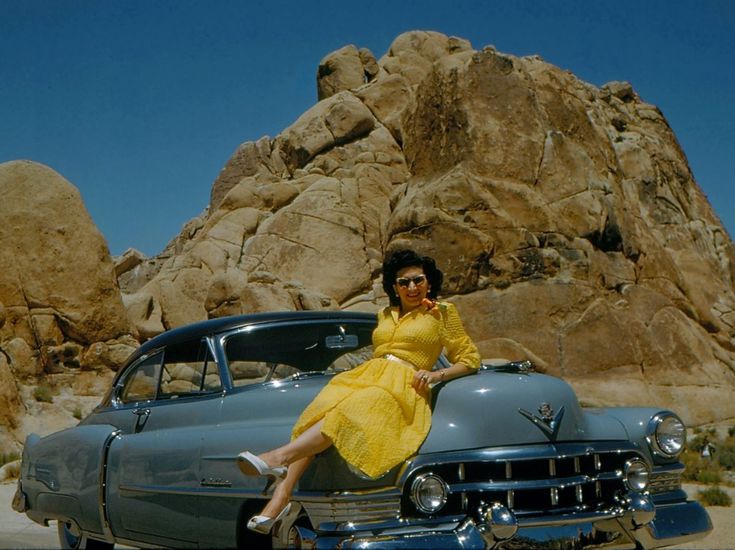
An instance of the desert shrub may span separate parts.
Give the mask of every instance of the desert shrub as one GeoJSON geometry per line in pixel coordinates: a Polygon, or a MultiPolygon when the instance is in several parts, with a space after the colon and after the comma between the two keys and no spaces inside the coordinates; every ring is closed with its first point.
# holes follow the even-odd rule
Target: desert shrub
{"type": "Polygon", "coordinates": [[[722,475],[721,468],[715,460],[706,459],[700,456],[699,451],[685,450],[679,458],[686,468],[682,476],[683,481],[688,481],[708,484],[719,483],[722,481],[722,475]]]}
{"type": "Polygon", "coordinates": [[[77,406],[72,413],[74,418],[78,420],[81,420],[83,416],[82,410],[80,406],[77,406]]]}
{"type": "Polygon", "coordinates": [[[699,467],[700,458],[697,453],[686,449],[680,456],[680,461],[684,464],[685,468],[681,478],[685,481],[696,481],[697,472],[700,466],[699,467]]]}
{"type": "Polygon", "coordinates": [[[696,480],[701,483],[706,484],[719,484],[722,480],[722,475],[718,468],[714,465],[710,465],[710,467],[706,467],[702,469],[697,473],[696,480]]]}
{"type": "Polygon", "coordinates": [[[729,437],[735,437],[735,425],[728,427],[728,433],[729,437]]]}
{"type": "Polygon", "coordinates": [[[4,478],[5,480],[16,479],[20,477],[20,466],[17,462],[13,464],[9,464],[4,467],[4,472],[0,479],[4,478]]]}
{"type": "Polygon", "coordinates": [[[53,402],[53,398],[50,386],[40,385],[33,390],[33,396],[36,401],[49,403],[53,402]]]}
{"type": "Polygon", "coordinates": [[[731,470],[735,469],[735,437],[731,436],[720,444],[715,454],[715,458],[720,465],[727,470],[731,470]]]}
{"type": "Polygon", "coordinates": [[[732,505],[732,500],[728,493],[718,486],[714,486],[698,492],[698,498],[701,503],[708,506],[723,506],[728,507],[732,505]]]}

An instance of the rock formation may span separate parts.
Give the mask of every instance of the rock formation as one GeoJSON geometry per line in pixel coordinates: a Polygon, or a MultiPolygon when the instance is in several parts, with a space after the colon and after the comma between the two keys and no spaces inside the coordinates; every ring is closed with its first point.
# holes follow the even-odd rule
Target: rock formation
{"type": "MultiPolygon", "coordinates": [[[[76,386],[84,394],[80,380],[87,379],[88,387],[99,374],[109,381],[109,375],[137,345],[127,320],[106,243],[88,215],[78,192],[71,184],[47,167],[26,160],[0,164],[0,266],[0,410],[0,425],[14,430],[20,428],[27,405],[23,396],[24,386],[37,384],[41,379],[51,386],[76,386]],[[75,376],[83,370],[84,377],[75,376]]],[[[0,444],[8,434],[0,434],[0,444]]]]}
{"type": "Polygon", "coordinates": [[[350,45],[323,58],[317,73],[318,103],[276,137],[245,143],[232,156],[213,185],[208,213],[188,226],[151,282],[126,298],[132,323],[146,336],[182,323],[219,315],[277,308],[359,307],[370,310],[382,303],[378,268],[385,249],[407,244],[435,256],[446,271],[446,293],[459,305],[485,356],[530,357],[545,370],[571,380],[589,404],[655,404],[675,406],[691,423],[735,417],[735,406],[728,397],[735,382],[735,294],[733,288],[733,244],[691,175],[685,157],[660,110],[639,98],[629,83],[612,82],[599,89],[534,56],[520,58],[487,48],[475,51],[467,41],[429,32],[412,32],[399,36],[376,66],[371,52],[350,45]]]}
{"type": "MultiPolygon", "coordinates": [[[[145,339],[172,327],[216,316],[275,309],[353,308],[373,311],[387,302],[381,288],[380,263],[387,249],[407,245],[436,257],[445,272],[445,296],[457,303],[466,325],[486,357],[529,358],[549,373],[565,377],[576,387],[583,402],[594,405],[652,405],[675,408],[690,424],[735,418],[735,405],[730,398],[735,382],[735,247],[693,177],[671,128],[658,108],[643,101],[628,82],[612,82],[599,89],[535,56],[520,58],[487,48],[475,50],[467,41],[430,32],[410,32],[399,36],[379,61],[366,49],[348,46],[323,58],[316,73],[319,101],[279,135],[241,144],[212,186],[209,204],[202,215],[190,221],[159,257],[147,260],[131,250],[115,265],[131,330],[145,339]]],[[[26,330],[25,347],[16,337],[17,303],[35,311],[37,334],[55,334],[54,347],[67,343],[59,358],[95,355],[93,341],[119,338],[127,329],[125,323],[96,321],[66,312],[68,286],[55,287],[52,298],[10,301],[0,278],[0,320],[6,317],[3,341],[4,355],[0,353],[0,379],[9,356],[17,366],[41,347],[37,336],[26,330]]],[[[96,287],[95,295],[113,299],[114,289],[96,287]]]]}

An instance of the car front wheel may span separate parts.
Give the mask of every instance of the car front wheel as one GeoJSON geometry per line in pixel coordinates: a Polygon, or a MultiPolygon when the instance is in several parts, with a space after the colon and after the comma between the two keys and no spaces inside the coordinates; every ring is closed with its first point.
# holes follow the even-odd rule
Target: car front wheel
{"type": "Polygon", "coordinates": [[[69,522],[58,521],[57,524],[58,535],[61,548],[67,550],[112,550],[115,545],[110,543],[88,538],[80,532],[74,525],[69,522]]]}

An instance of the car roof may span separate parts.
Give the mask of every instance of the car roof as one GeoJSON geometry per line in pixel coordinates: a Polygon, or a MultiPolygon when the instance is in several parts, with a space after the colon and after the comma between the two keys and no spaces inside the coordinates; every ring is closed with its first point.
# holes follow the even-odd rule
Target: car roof
{"type": "Polygon", "coordinates": [[[286,311],[259,313],[216,318],[187,325],[169,330],[145,342],[133,355],[138,357],[150,351],[170,344],[225,332],[241,327],[250,325],[274,323],[324,320],[329,321],[353,321],[376,322],[376,315],[372,313],[357,312],[334,310],[321,310],[319,311],[286,311]]]}

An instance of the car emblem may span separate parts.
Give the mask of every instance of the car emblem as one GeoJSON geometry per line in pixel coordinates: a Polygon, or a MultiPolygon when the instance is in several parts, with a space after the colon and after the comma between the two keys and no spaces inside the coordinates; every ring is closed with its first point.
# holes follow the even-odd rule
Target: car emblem
{"type": "Polygon", "coordinates": [[[559,430],[564,413],[564,407],[561,407],[555,416],[552,406],[548,402],[544,402],[539,406],[538,411],[541,416],[537,416],[526,410],[519,407],[518,412],[528,419],[546,435],[549,440],[555,440],[559,430]]]}

